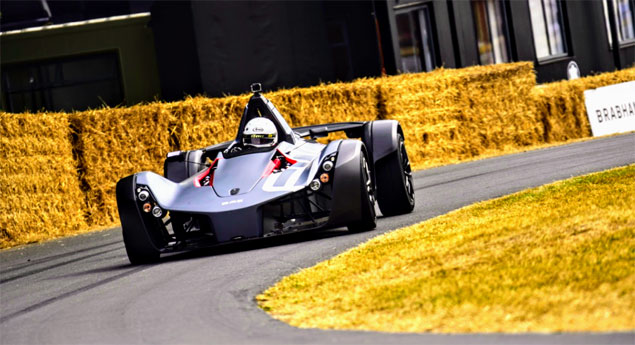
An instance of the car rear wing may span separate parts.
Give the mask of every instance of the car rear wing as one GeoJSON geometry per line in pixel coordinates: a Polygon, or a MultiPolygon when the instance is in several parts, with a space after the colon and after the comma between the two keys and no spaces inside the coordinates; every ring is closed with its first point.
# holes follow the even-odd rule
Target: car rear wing
{"type": "Polygon", "coordinates": [[[301,137],[309,137],[313,139],[324,137],[333,132],[344,131],[349,138],[361,138],[363,135],[363,127],[369,122],[363,122],[347,122],[313,125],[293,128],[293,131],[301,137]]]}

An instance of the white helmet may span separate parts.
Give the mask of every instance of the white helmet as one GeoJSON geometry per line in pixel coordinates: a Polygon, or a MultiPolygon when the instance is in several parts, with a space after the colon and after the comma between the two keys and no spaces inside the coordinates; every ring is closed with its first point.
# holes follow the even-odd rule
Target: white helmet
{"type": "Polygon", "coordinates": [[[252,119],[248,122],[243,133],[243,145],[261,148],[264,147],[270,147],[275,145],[277,141],[277,130],[275,124],[269,119],[262,117],[252,119]]]}

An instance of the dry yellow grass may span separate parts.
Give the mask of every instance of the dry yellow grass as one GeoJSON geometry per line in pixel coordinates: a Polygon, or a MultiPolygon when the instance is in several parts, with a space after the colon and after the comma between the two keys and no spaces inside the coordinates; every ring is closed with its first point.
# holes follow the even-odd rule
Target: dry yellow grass
{"type": "Polygon", "coordinates": [[[635,185],[635,165],[572,179],[470,206],[437,218],[380,236],[325,262],[287,277],[257,297],[259,304],[273,316],[294,326],[336,329],[354,329],[401,332],[528,332],[631,330],[635,328],[635,185]]]}
{"type": "Polygon", "coordinates": [[[35,242],[74,233],[86,227],[82,211],[84,206],[71,145],[71,134],[67,114],[14,114],[0,113],[0,249],[20,244],[35,242]]]}

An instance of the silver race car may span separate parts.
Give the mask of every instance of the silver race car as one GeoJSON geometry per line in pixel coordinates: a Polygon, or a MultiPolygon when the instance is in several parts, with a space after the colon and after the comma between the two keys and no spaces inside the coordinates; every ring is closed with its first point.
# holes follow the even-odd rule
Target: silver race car
{"type": "Polygon", "coordinates": [[[261,95],[259,83],[251,86],[253,94],[244,110],[235,140],[197,150],[169,152],[164,164],[164,176],[149,172],[142,172],[122,178],[116,185],[116,196],[126,250],[131,263],[138,264],[157,261],[161,254],[212,245],[279,235],[301,231],[345,226],[351,231],[364,231],[376,228],[375,202],[385,217],[413,211],[415,201],[412,175],[400,124],[393,120],[323,124],[291,129],[272,102],[261,95]],[[350,139],[333,141],[325,145],[314,140],[342,130],[350,139]]]}

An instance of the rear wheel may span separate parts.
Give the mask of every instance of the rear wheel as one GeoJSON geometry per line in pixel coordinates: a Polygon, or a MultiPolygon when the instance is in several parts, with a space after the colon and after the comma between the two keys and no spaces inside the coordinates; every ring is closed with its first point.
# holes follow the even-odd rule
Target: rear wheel
{"type": "Polygon", "coordinates": [[[361,183],[360,185],[362,197],[361,200],[362,206],[361,219],[354,223],[348,225],[348,230],[352,232],[357,232],[368,231],[376,228],[375,196],[375,190],[368,162],[363,152],[360,156],[360,179],[361,183]]]}
{"type": "Polygon", "coordinates": [[[147,235],[143,233],[143,229],[137,229],[126,227],[122,227],[123,237],[126,250],[129,260],[134,265],[147,264],[157,262],[160,257],[160,252],[153,245],[147,235]]]}
{"type": "Polygon", "coordinates": [[[400,132],[398,135],[398,151],[380,161],[376,167],[376,172],[378,188],[377,195],[377,200],[381,211],[384,216],[389,216],[403,214],[411,212],[414,208],[415,202],[413,180],[410,164],[406,150],[404,139],[400,132]]]}

